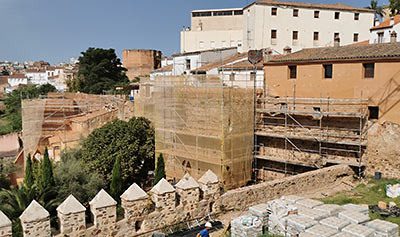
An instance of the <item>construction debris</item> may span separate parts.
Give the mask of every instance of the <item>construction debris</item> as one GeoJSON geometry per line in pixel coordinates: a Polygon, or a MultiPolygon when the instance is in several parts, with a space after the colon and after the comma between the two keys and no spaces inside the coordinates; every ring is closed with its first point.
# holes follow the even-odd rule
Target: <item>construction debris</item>
{"type": "Polygon", "coordinates": [[[247,215],[249,216],[240,216],[236,218],[231,221],[231,236],[234,237],[256,237],[262,234],[263,230],[263,226],[262,223],[259,218],[251,215],[247,215]]]}

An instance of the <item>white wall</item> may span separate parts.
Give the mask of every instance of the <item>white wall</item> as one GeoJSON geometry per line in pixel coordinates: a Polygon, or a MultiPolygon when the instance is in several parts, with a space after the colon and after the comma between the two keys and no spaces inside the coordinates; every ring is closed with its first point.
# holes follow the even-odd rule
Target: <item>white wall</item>
{"type": "Polygon", "coordinates": [[[394,30],[397,34],[396,42],[398,42],[400,39],[400,24],[399,24],[392,26],[392,27],[380,29],[371,30],[370,37],[370,42],[371,44],[376,43],[378,43],[378,33],[380,32],[384,32],[383,41],[379,43],[386,43],[390,42],[391,36],[391,32],[394,30]]]}
{"type": "Polygon", "coordinates": [[[21,84],[26,85],[28,84],[28,79],[26,78],[8,78],[8,82],[12,88],[13,87],[21,84]]]}
{"type": "Polygon", "coordinates": [[[181,53],[188,52],[193,52],[197,51],[208,50],[218,48],[223,48],[223,40],[228,45],[224,47],[235,47],[239,46],[238,44],[244,45],[242,40],[243,34],[243,30],[213,30],[211,31],[181,31],[181,53]],[[203,42],[203,46],[202,48],[200,42],[203,42]],[[231,41],[235,44],[231,46],[231,41]],[[211,41],[215,43],[213,47],[211,41]]]}
{"type": "Polygon", "coordinates": [[[244,28],[243,32],[244,46],[242,50],[257,49],[270,47],[283,54],[283,48],[287,46],[291,47],[293,51],[297,51],[303,48],[333,46],[334,42],[334,33],[337,32],[340,34],[341,45],[353,44],[353,33],[359,33],[358,42],[362,41],[369,40],[369,29],[373,26],[374,20],[374,13],[359,12],[359,20],[354,20],[354,12],[334,10],[299,8],[299,17],[293,17],[293,7],[282,8],[281,7],[255,4],[244,10],[244,28]],[[271,40],[271,29],[277,29],[277,40],[271,40]],[[298,39],[295,43],[292,39],[292,31],[298,31],[298,39]],[[313,36],[314,32],[319,32],[319,41],[314,43],[313,36]],[[277,7],[277,16],[271,16],[271,10],[272,7],[277,7]],[[339,20],[334,19],[334,12],[340,12],[340,16],[339,20]],[[314,9],[319,11],[319,18],[314,18],[314,9]]]}

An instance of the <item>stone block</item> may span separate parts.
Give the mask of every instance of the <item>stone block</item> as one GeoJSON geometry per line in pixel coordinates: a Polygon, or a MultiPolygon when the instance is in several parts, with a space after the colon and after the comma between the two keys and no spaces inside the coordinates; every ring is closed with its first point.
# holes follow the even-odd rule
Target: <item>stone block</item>
{"type": "Polygon", "coordinates": [[[371,228],[362,225],[356,224],[351,224],[347,226],[341,231],[353,236],[358,237],[373,237],[375,234],[375,230],[371,228]]]}
{"type": "Polygon", "coordinates": [[[384,210],[387,209],[387,204],[385,202],[381,201],[380,202],[379,200],[378,205],[379,208],[384,210]]]}
{"type": "Polygon", "coordinates": [[[299,237],[318,237],[320,236],[312,234],[305,232],[303,232],[299,234],[299,237]]]}
{"type": "Polygon", "coordinates": [[[286,218],[286,220],[287,226],[298,231],[300,232],[298,233],[305,232],[305,230],[317,224],[318,222],[309,218],[303,216],[295,215],[291,215],[286,218]]]}
{"type": "Polygon", "coordinates": [[[301,200],[306,199],[306,198],[294,195],[289,195],[287,196],[283,196],[281,199],[288,201],[290,204],[294,204],[298,201],[301,200]]]}
{"type": "Polygon", "coordinates": [[[328,237],[333,235],[339,232],[339,231],[329,227],[319,224],[317,224],[306,230],[306,234],[307,233],[322,237],[328,237]]]}
{"type": "Polygon", "coordinates": [[[311,219],[318,221],[327,217],[329,216],[324,212],[321,212],[317,210],[313,209],[303,208],[299,208],[298,211],[298,215],[310,218],[311,219]]]}
{"type": "Polygon", "coordinates": [[[357,224],[361,224],[366,222],[370,220],[370,218],[369,216],[359,212],[353,211],[342,211],[344,212],[340,212],[338,215],[339,218],[349,221],[352,223],[357,224]]]}
{"type": "Polygon", "coordinates": [[[258,217],[262,222],[263,226],[267,225],[268,218],[269,216],[269,211],[266,209],[268,208],[267,204],[261,204],[257,205],[254,206],[250,207],[249,208],[249,213],[254,216],[258,217]]]}
{"type": "Polygon", "coordinates": [[[311,199],[307,199],[309,198],[305,199],[299,200],[296,202],[296,206],[300,208],[307,208],[311,209],[316,207],[319,206],[323,205],[323,202],[311,199]]]}
{"type": "Polygon", "coordinates": [[[340,205],[334,204],[325,204],[316,207],[313,209],[319,212],[324,213],[329,216],[336,215],[340,212],[344,210],[343,209],[340,205]]]}
{"type": "Polygon", "coordinates": [[[355,236],[344,232],[340,232],[336,234],[331,237],[353,237],[355,236]]]}
{"type": "Polygon", "coordinates": [[[376,236],[385,237],[398,237],[399,235],[399,227],[397,224],[390,222],[377,219],[375,220],[373,220],[364,224],[366,226],[376,230],[376,236]]]}
{"type": "Polygon", "coordinates": [[[355,204],[347,204],[342,206],[344,210],[349,211],[354,211],[366,214],[366,216],[369,212],[369,210],[368,206],[359,205],[355,204]]]}
{"type": "Polygon", "coordinates": [[[343,229],[345,227],[350,224],[350,221],[349,221],[342,219],[339,218],[335,216],[330,216],[332,217],[329,217],[320,221],[320,224],[324,225],[337,230],[339,231],[343,229]]]}

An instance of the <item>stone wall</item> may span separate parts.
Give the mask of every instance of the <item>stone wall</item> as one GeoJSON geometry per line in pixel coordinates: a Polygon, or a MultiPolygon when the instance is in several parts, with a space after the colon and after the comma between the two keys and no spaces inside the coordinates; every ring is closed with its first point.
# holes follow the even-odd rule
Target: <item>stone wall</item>
{"type": "Polygon", "coordinates": [[[127,74],[128,78],[132,81],[135,77],[149,75],[150,72],[161,67],[161,59],[162,55],[161,51],[153,50],[142,50],[138,49],[138,50],[133,49],[131,50],[123,50],[122,54],[123,62],[123,66],[128,69],[127,74]]]}
{"type": "MultiPolygon", "coordinates": [[[[116,221],[116,207],[117,203],[106,191],[101,190],[89,204],[92,213],[94,225],[87,227],[83,214],[85,209],[71,194],[57,209],[61,230],[59,236],[124,236],[149,235],[153,232],[169,226],[215,214],[225,211],[236,209],[244,209],[252,205],[262,203],[279,197],[283,195],[295,194],[309,191],[319,186],[328,185],[354,174],[351,168],[343,165],[339,165],[282,179],[237,189],[229,191],[221,195],[221,185],[213,172],[207,171],[197,182],[188,174],[176,185],[176,189],[163,178],[147,195],[138,185],[134,184],[121,196],[121,204],[125,212],[125,219],[116,221]]],[[[50,224],[48,212],[34,200],[20,218],[22,223],[24,236],[50,236],[50,224]]],[[[0,223],[9,223],[3,219],[0,223]]]]}

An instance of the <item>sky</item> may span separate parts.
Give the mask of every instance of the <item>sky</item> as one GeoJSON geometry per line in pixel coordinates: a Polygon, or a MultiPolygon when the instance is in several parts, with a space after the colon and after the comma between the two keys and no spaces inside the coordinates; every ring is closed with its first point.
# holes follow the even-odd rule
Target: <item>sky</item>
{"type": "MultiPolygon", "coordinates": [[[[44,60],[53,64],[61,62],[69,62],[70,57],[79,57],[81,52],[90,47],[114,48],[118,56],[121,57],[123,49],[154,49],[161,50],[167,56],[180,51],[180,32],[184,26],[190,26],[190,14],[191,10],[243,7],[253,2],[249,0],[119,0],[0,0],[0,21],[1,25],[0,38],[0,61],[20,61],[18,62],[44,60]]],[[[322,3],[342,3],[359,7],[369,6],[370,0],[301,0],[301,2],[322,3]]],[[[387,4],[387,0],[380,0],[379,4],[387,4]]]]}

